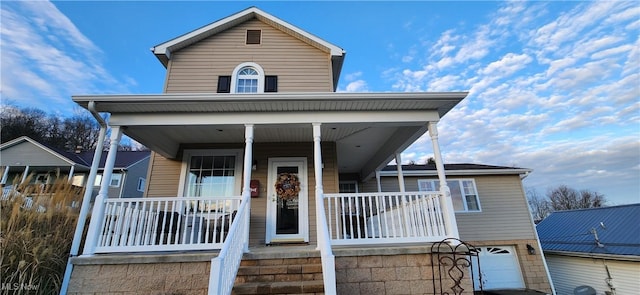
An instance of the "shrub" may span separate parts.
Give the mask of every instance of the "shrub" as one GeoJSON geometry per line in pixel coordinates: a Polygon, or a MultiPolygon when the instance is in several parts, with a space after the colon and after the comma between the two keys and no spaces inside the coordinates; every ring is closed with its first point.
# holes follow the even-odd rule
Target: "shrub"
{"type": "Polygon", "coordinates": [[[82,198],[83,189],[73,186],[64,179],[48,185],[32,185],[27,178],[23,184],[14,184],[11,190],[6,190],[0,203],[0,279],[2,294],[58,294],[60,289],[77,222],[80,202],[82,198]],[[74,209],[71,204],[79,204],[74,209]]]}

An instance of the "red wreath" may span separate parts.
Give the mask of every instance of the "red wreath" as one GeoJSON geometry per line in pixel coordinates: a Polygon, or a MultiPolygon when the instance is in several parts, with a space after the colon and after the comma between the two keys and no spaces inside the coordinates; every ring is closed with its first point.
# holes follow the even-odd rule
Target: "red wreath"
{"type": "Polygon", "coordinates": [[[280,173],[276,182],[275,187],[278,198],[285,200],[293,200],[297,198],[299,194],[300,190],[300,183],[298,178],[295,174],[289,173],[280,173]]]}

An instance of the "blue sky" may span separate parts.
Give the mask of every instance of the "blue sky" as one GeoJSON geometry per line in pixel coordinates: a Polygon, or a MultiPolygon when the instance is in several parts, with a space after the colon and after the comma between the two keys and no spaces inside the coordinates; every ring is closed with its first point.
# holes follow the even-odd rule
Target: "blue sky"
{"type": "MultiPolygon", "coordinates": [[[[469,91],[469,96],[439,123],[441,148],[446,163],[477,163],[525,167],[535,170],[523,183],[543,193],[549,188],[563,183],[577,189],[590,189],[605,194],[611,204],[640,203],[640,5],[636,2],[609,1],[605,2],[523,2],[428,2],[266,2],[12,2],[2,1],[1,6],[1,92],[3,104],[34,107],[63,116],[81,111],[71,100],[71,95],[114,93],[161,93],[165,70],[150,51],[151,47],[251,6],[259,8],[345,49],[347,53],[338,91],[360,92],[415,91],[469,91]]],[[[403,154],[403,161],[424,162],[432,153],[429,140],[423,136],[403,154]]]]}

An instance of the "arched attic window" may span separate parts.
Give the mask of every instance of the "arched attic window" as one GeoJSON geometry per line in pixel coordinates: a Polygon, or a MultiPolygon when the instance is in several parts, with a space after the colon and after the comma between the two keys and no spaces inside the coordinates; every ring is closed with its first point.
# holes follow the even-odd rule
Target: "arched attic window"
{"type": "Polygon", "coordinates": [[[262,68],[257,64],[253,63],[242,63],[235,68],[232,76],[231,83],[231,93],[264,93],[264,72],[262,68]]]}

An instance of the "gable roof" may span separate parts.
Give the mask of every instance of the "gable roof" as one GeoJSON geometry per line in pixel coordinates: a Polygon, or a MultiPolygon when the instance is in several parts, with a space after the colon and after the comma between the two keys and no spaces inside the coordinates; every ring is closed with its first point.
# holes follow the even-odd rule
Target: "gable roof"
{"type": "Polygon", "coordinates": [[[330,54],[332,63],[334,87],[336,90],[344,58],[346,52],[341,48],[305,31],[284,21],[255,7],[249,7],[249,8],[177,37],[154,46],[151,50],[154,54],[166,68],[170,59],[172,53],[204,39],[224,31],[255,18],[308,44],[330,54]]]}
{"type": "Polygon", "coordinates": [[[537,225],[537,230],[542,247],[545,252],[555,252],[569,254],[589,254],[593,256],[602,255],[623,255],[640,256],[640,203],[627,205],[554,212],[537,225]],[[593,230],[597,233],[600,245],[596,242],[593,230]]]}
{"type": "MultiPolygon", "coordinates": [[[[531,169],[514,167],[500,166],[480,164],[463,163],[459,164],[444,164],[446,175],[501,175],[514,174],[519,175],[523,178],[527,176],[532,171],[531,169]]],[[[437,176],[436,164],[415,164],[413,165],[402,165],[403,175],[406,176],[437,176]]],[[[392,176],[397,175],[397,165],[389,165],[381,170],[381,176],[392,176]]]]}
{"type": "MultiPolygon", "coordinates": [[[[37,146],[49,153],[72,165],[80,165],[89,169],[93,160],[94,150],[80,152],[76,153],[65,151],[59,148],[48,145],[37,141],[26,136],[20,137],[0,145],[0,151],[23,143],[28,142],[37,146]]],[[[114,165],[114,169],[126,169],[150,156],[150,151],[118,151],[116,155],[116,160],[114,165]]],[[[99,168],[104,168],[106,157],[108,153],[107,151],[103,151],[101,157],[99,168]]]]}

